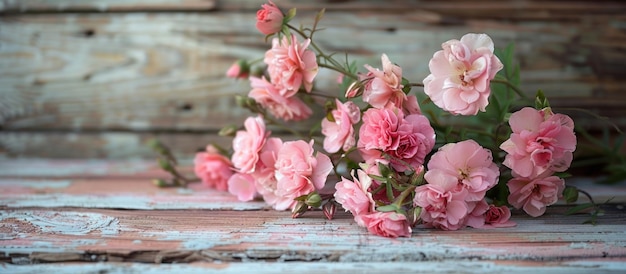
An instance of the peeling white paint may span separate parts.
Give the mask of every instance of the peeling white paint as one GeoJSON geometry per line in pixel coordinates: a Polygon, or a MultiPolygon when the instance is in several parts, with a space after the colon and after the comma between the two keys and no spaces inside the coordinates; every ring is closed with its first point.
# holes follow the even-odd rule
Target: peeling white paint
{"type": "Polygon", "coordinates": [[[5,187],[19,186],[31,188],[36,189],[40,189],[51,188],[60,189],[68,187],[73,183],[68,180],[38,180],[16,179],[0,179],[0,188],[5,187]]]}
{"type": "Polygon", "coordinates": [[[11,218],[30,223],[44,233],[54,233],[72,235],[84,235],[98,230],[103,235],[114,235],[119,233],[119,221],[115,218],[101,214],[96,213],[78,212],[68,212],[62,211],[58,212],[46,211],[0,211],[0,221],[11,218]]]}

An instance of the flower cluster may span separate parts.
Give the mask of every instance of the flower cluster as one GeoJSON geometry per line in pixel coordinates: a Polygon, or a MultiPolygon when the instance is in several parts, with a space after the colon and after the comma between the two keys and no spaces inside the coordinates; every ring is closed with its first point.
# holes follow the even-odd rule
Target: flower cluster
{"type": "Polygon", "coordinates": [[[275,35],[255,74],[251,69],[256,63],[243,60],[238,61],[225,73],[229,77],[250,80],[250,92],[237,101],[255,114],[245,120],[243,127],[235,132],[231,150],[224,155],[211,146],[195,156],[195,173],[206,185],[230,192],[243,201],[262,199],[276,210],[291,210],[294,218],[318,207],[330,219],[339,205],[352,214],[356,223],[374,234],[389,237],[409,236],[416,225],[454,231],[466,227],[489,228],[514,226],[509,205],[534,217],[544,214],[547,206],[554,204],[564,191],[564,180],[557,176],[570,166],[576,146],[573,121],[566,115],[554,113],[543,96],[538,94],[536,108],[516,106],[513,101],[532,103],[510,78],[500,72],[513,61],[498,58],[492,39],[486,34],[469,33],[460,38],[443,42],[441,50],[434,53],[428,64],[430,72],[420,83],[406,79],[401,68],[382,53],[380,66],[364,65],[362,72],[354,65],[340,63],[320,49],[311,38],[323,14],[319,13],[312,28],[296,28],[288,23],[295,15],[295,9],[284,14],[271,0],[257,12],[257,29],[268,38],[275,35]],[[300,121],[317,118],[318,130],[307,136],[290,127],[283,128],[301,139],[288,142],[273,136],[270,130],[281,130],[282,121],[300,121]],[[335,96],[314,90],[316,77],[321,68],[337,71],[342,80],[335,96]],[[313,116],[315,106],[326,112],[324,117],[313,116]],[[438,117],[449,117],[449,124],[440,123],[438,117]]]}

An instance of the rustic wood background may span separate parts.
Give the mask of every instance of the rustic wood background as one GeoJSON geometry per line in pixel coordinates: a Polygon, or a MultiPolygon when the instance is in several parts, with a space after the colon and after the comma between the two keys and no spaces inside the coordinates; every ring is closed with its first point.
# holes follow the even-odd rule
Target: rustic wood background
{"type": "MultiPolygon", "coordinates": [[[[188,156],[208,142],[227,144],[228,140],[216,136],[217,130],[227,124],[241,122],[250,113],[235,106],[233,95],[248,93],[248,83],[225,78],[223,73],[237,58],[259,58],[269,46],[254,27],[255,12],[265,0],[128,0],[61,0],[55,1],[25,0],[20,1],[4,0],[0,4],[0,156],[102,158],[154,157],[144,142],[156,136],[174,149],[179,156],[188,156]]],[[[321,26],[329,29],[319,33],[319,44],[329,51],[347,52],[357,61],[377,66],[383,52],[403,68],[405,77],[419,82],[428,74],[427,61],[444,41],[472,32],[487,32],[499,48],[515,42],[522,73],[523,89],[532,95],[539,87],[547,93],[554,107],[581,107],[609,117],[620,126],[626,126],[626,1],[553,1],[531,0],[503,1],[423,1],[275,0],[283,10],[297,6],[299,23],[309,25],[318,9],[328,9],[321,26]]],[[[332,72],[322,72],[319,88],[329,92],[337,92],[332,72]]],[[[580,112],[576,118],[582,121],[590,118],[580,112]]]]}

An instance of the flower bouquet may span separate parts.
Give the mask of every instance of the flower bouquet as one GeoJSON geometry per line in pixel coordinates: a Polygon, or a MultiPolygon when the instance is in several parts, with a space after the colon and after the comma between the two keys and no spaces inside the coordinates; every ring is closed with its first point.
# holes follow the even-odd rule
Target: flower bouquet
{"type": "MultiPolygon", "coordinates": [[[[257,28],[272,45],[258,61],[239,60],[226,72],[227,77],[249,80],[251,89],[246,96],[237,97],[238,104],[254,113],[239,127],[224,128],[220,134],[234,136],[231,149],[209,145],[194,158],[194,172],[205,185],[234,194],[241,202],[260,198],[276,210],[291,210],[294,219],[310,210],[321,209],[329,220],[340,207],[353,215],[356,223],[374,234],[389,237],[409,237],[416,224],[446,230],[457,230],[465,227],[486,228],[514,226],[509,207],[522,210],[535,218],[564,195],[568,201],[576,201],[578,189],[565,186],[565,172],[572,162],[577,143],[573,120],[566,115],[554,112],[540,90],[532,99],[519,89],[519,67],[513,63],[513,46],[497,50],[488,34],[469,33],[458,39],[443,41],[441,50],[434,53],[428,64],[430,75],[418,82],[405,78],[400,67],[382,53],[381,63],[359,67],[346,56],[340,59],[323,51],[313,38],[325,11],[318,12],[312,28],[296,27],[289,23],[296,14],[295,9],[284,12],[269,0],[257,13],[257,28]],[[336,91],[325,93],[315,89],[316,76],[321,69],[336,71],[339,78],[336,91]],[[292,133],[294,141],[273,137],[270,128],[292,133]],[[313,129],[304,131],[292,126],[300,121],[313,129]]],[[[159,185],[179,185],[189,181],[177,171],[167,150],[157,145],[164,156],[160,165],[174,175],[174,184],[159,179],[159,185]]]]}

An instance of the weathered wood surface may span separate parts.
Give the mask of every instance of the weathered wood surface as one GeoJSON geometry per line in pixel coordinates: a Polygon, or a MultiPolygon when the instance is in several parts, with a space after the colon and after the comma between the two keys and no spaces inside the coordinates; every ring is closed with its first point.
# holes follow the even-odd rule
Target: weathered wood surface
{"type": "MultiPolygon", "coordinates": [[[[214,139],[216,131],[224,125],[241,122],[250,112],[235,106],[234,95],[248,93],[247,83],[224,78],[224,71],[238,58],[252,59],[261,56],[268,46],[254,27],[254,12],[264,1],[137,0],[131,1],[34,1],[4,1],[0,8],[6,14],[0,18],[0,144],[3,154],[42,157],[94,157],[123,158],[128,155],[151,156],[143,147],[128,144],[140,142],[152,133],[173,134],[200,148],[206,144],[202,139],[214,139]],[[71,147],[78,142],[85,149],[42,149],[33,149],[51,135],[60,148],[71,147]],[[125,153],[110,152],[107,146],[125,147],[125,153]]],[[[626,101],[624,85],[626,3],[618,1],[525,1],[503,2],[481,1],[389,1],[383,6],[377,1],[299,1],[276,1],[282,8],[297,7],[300,11],[297,23],[310,24],[317,9],[328,7],[322,26],[328,29],[317,34],[319,44],[330,51],[347,52],[358,62],[379,66],[381,53],[387,53],[393,61],[402,66],[406,77],[417,82],[427,75],[427,62],[443,41],[458,37],[467,32],[488,32],[498,46],[503,47],[511,41],[516,44],[525,89],[530,95],[540,88],[547,93],[554,107],[581,107],[609,117],[618,125],[626,126],[626,101]]],[[[317,88],[325,92],[343,92],[336,89],[333,72],[322,72],[317,88]]],[[[190,145],[179,145],[176,152],[190,155],[190,145]]],[[[575,118],[581,123],[589,122],[591,117],[578,113],[575,118]]]]}
{"type": "Polygon", "coordinates": [[[452,232],[416,228],[411,238],[391,239],[371,235],[356,225],[348,213],[339,212],[334,220],[328,222],[320,211],[309,212],[297,219],[292,219],[289,212],[272,210],[260,202],[243,203],[226,194],[204,188],[199,184],[193,184],[187,189],[160,189],[150,184],[150,179],[166,175],[149,162],[137,160],[117,161],[94,160],[90,161],[28,159],[14,160],[0,158],[0,273],[63,272],[138,272],[147,273],[168,271],[234,273],[254,269],[261,273],[301,270],[305,273],[332,273],[338,271],[357,271],[365,273],[376,273],[382,271],[411,271],[435,273],[467,272],[474,273],[487,271],[496,272],[585,273],[591,271],[603,273],[619,273],[626,270],[626,214],[624,210],[626,199],[626,184],[602,188],[588,184],[588,180],[578,180],[576,184],[586,189],[599,200],[613,195],[617,198],[602,207],[606,210],[596,226],[582,224],[588,214],[564,215],[565,205],[552,206],[541,218],[531,218],[515,211],[513,218],[518,224],[513,228],[482,230],[468,229],[452,232]]]}

